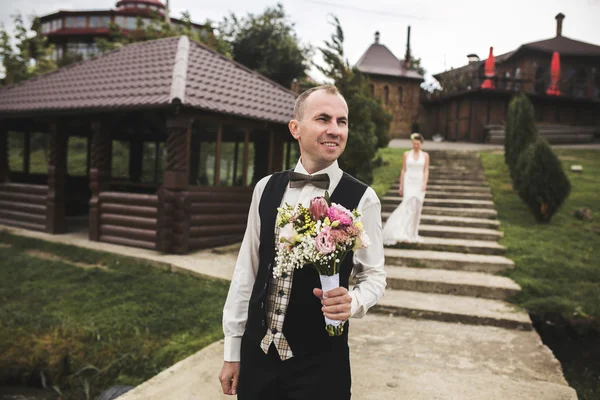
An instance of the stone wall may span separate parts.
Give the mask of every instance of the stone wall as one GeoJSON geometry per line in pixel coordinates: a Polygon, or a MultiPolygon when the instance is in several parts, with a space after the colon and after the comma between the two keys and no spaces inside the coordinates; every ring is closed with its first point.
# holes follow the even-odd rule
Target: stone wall
{"type": "Polygon", "coordinates": [[[390,128],[390,134],[391,138],[406,138],[410,136],[412,123],[417,120],[418,116],[419,106],[420,86],[421,82],[416,80],[400,79],[370,76],[373,91],[375,98],[380,98],[384,109],[391,113],[393,117],[390,128]],[[386,100],[386,86],[387,88],[387,103],[386,100]],[[400,89],[402,93],[400,96],[400,89]]]}

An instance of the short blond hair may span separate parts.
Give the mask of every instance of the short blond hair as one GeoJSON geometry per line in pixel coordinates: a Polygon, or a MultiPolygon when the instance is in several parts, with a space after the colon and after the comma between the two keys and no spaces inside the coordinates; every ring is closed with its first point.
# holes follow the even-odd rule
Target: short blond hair
{"type": "Polygon", "coordinates": [[[305,109],[305,104],[308,97],[313,93],[317,91],[324,91],[329,94],[338,95],[345,100],[343,96],[339,91],[335,85],[328,84],[314,87],[307,90],[298,96],[295,103],[293,114],[293,119],[297,120],[301,120],[303,117],[305,109]]]}
{"type": "Polygon", "coordinates": [[[414,133],[410,135],[410,139],[413,140],[417,140],[421,142],[422,144],[424,141],[424,140],[423,136],[419,133],[414,133]]]}

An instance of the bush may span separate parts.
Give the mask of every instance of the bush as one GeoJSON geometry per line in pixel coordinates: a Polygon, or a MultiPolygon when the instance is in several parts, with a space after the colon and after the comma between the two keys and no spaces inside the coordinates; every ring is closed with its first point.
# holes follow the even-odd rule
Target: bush
{"type": "Polygon", "coordinates": [[[537,220],[541,222],[548,222],[558,210],[567,198],[571,189],[571,184],[563,169],[562,164],[551,148],[547,141],[543,137],[539,137],[522,152],[516,164],[517,179],[513,181],[520,197],[527,205],[537,220]]]}
{"type": "Polygon", "coordinates": [[[536,140],[537,134],[537,130],[535,124],[535,115],[533,105],[525,94],[520,93],[513,98],[510,103],[506,122],[504,150],[505,148],[505,161],[509,168],[510,174],[516,189],[516,167],[521,153],[528,145],[536,140]]]}

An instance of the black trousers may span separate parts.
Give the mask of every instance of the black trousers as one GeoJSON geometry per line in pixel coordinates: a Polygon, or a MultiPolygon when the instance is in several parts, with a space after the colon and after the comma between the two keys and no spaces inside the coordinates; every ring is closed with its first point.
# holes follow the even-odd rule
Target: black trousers
{"type": "Polygon", "coordinates": [[[351,376],[349,354],[347,343],[317,354],[303,357],[295,356],[288,360],[281,360],[273,343],[266,355],[258,344],[250,343],[242,338],[240,374],[238,386],[238,400],[349,400],[351,396],[351,376]]]}

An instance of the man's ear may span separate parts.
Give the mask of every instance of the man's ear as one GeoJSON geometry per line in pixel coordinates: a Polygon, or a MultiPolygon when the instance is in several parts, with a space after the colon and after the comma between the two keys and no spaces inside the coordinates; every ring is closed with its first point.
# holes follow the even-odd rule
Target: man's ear
{"type": "Polygon", "coordinates": [[[290,121],[288,125],[290,132],[295,139],[298,140],[300,136],[300,132],[299,121],[295,119],[290,120],[290,121]]]}

